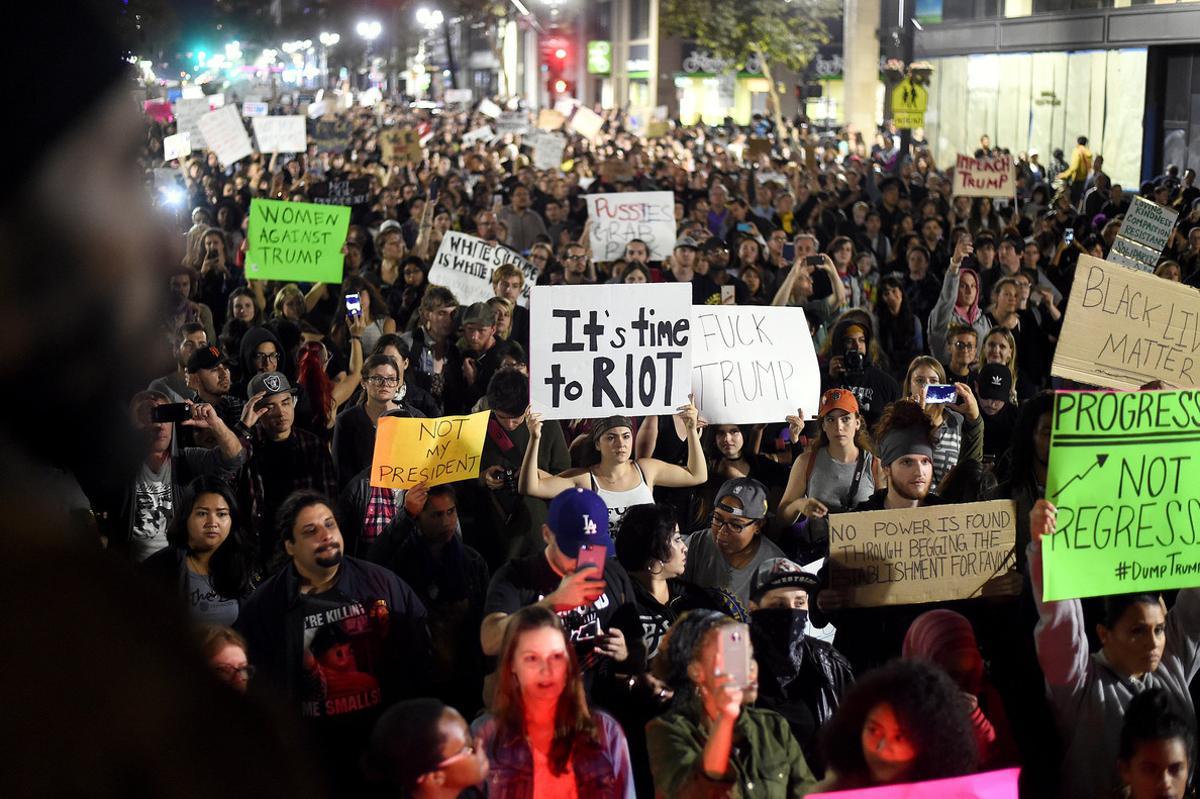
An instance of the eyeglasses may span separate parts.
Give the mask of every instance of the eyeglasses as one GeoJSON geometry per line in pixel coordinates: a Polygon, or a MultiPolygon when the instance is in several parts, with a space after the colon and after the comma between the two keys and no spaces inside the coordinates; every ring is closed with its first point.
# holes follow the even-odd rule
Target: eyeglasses
{"type": "Polygon", "coordinates": [[[256,363],[276,362],[279,360],[279,353],[257,353],[253,356],[256,363]]]}
{"type": "Polygon", "coordinates": [[[565,256],[560,259],[564,262],[573,261],[578,261],[583,259],[583,255],[569,255],[565,256]]]}
{"type": "Polygon", "coordinates": [[[977,348],[975,344],[969,342],[961,341],[955,341],[953,344],[954,348],[958,350],[973,350],[977,348]]]}
{"type": "Polygon", "coordinates": [[[729,519],[724,519],[714,514],[712,518],[712,528],[714,532],[718,532],[723,529],[737,535],[741,534],[754,522],[750,522],[738,524],[729,519]]]}
{"type": "Polygon", "coordinates": [[[476,745],[472,742],[467,742],[459,752],[443,760],[437,764],[436,769],[442,769],[447,767],[452,764],[475,754],[477,750],[476,745]]]}
{"type": "Polygon", "coordinates": [[[376,387],[383,386],[393,387],[398,386],[400,382],[399,378],[376,376],[367,377],[367,382],[376,387]]]}
{"type": "Polygon", "coordinates": [[[255,668],[248,664],[240,667],[228,665],[224,665],[216,666],[215,669],[222,678],[229,681],[239,677],[246,680],[251,679],[255,673],[255,668]]]}

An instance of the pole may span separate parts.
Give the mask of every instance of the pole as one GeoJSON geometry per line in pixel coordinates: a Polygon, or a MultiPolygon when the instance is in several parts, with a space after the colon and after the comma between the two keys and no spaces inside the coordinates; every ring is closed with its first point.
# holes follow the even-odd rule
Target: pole
{"type": "Polygon", "coordinates": [[[443,30],[447,59],[447,68],[450,73],[450,88],[454,89],[458,89],[457,74],[453,53],[449,14],[447,13],[443,19],[443,30]]]}
{"type": "MultiPolygon", "coordinates": [[[[906,69],[910,66],[914,59],[915,39],[915,27],[912,22],[907,11],[907,0],[899,0],[899,17],[902,59],[906,69]]],[[[900,149],[895,165],[895,173],[899,175],[903,164],[909,159],[912,137],[911,129],[905,128],[900,131],[900,149]]]]}

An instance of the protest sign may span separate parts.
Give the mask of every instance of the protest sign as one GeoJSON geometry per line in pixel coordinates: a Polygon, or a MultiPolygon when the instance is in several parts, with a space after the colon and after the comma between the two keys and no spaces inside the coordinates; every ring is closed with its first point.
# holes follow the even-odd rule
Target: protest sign
{"type": "Polygon", "coordinates": [[[529,129],[529,122],[528,113],[521,111],[504,111],[499,114],[497,121],[497,131],[499,135],[513,134],[514,135],[524,135],[529,129]]]}
{"type": "Polygon", "coordinates": [[[444,101],[448,104],[470,104],[473,100],[473,94],[472,90],[468,88],[462,89],[446,89],[444,95],[444,101]]]}
{"type": "Polygon", "coordinates": [[[189,133],[192,149],[204,149],[207,145],[198,124],[200,118],[210,112],[211,108],[208,98],[202,96],[197,98],[184,98],[177,101],[174,108],[174,114],[177,125],[177,133],[189,133]]]}
{"type": "Polygon", "coordinates": [[[692,306],[692,391],[701,414],[711,424],[751,424],[780,421],[802,409],[810,416],[818,409],[820,392],[820,373],[805,314],[802,308],[707,306],[692,306]]]}
{"type": "Polygon", "coordinates": [[[533,149],[533,167],[538,170],[557,170],[561,168],[566,143],[566,139],[562,136],[557,134],[541,134],[534,140],[533,149]]]}
{"type": "Polygon", "coordinates": [[[1009,154],[1004,154],[979,158],[958,153],[954,170],[954,195],[970,197],[995,197],[1014,198],[1016,190],[1016,168],[1014,158],[1009,154]]]}
{"type": "Polygon", "coordinates": [[[645,136],[648,138],[658,138],[666,136],[669,131],[669,122],[664,120],[650,120],[645,127],[645,136]]]}
{"type": "Polygon", "coordinates": [[[571,127],[578,133],[588,139],[594,139],[600,132],[604,122],[603,118],[586,106],[579,106],[570,120],[571,127]]]}
{"type": "Polygon", "coordinates": [[[751,138],[747,140],[744,152],[744,160],[748,162],[751,161],[756,161],[762,156],[770,154],[772,146],[770,140],[761,138],[751,138]]]}
{"type": "Polygon", "coordinates": [[[1200,387],[1200,294],[1196,289],[1080,254],[1052,366],[1052,374],[1094,386],[1119,389],[1135,389],[1154,380],[1162,380],[1168,387],[1200,387]]]}
{"type": "Polygon", "coordinates": [[[247,118],[266,117],[269,113],[269,108],[267,102],[257,102],[248,100],[242,104],[242,115],[247,118]]]}
{"type": "Polygon", "coordinates": [[[185,132],[165,137],[163,141],[164,151],[164,161],[170,161],[175,160],[187,156],[192,152],[191,137],[189,133],[185,132]]]}
{"type": "MultiPolygon", "coordinates": [[[[382,101],[382,91],[377,87],[372,87],[359,94],[358,98],[359,106],[366,108],[372,108],[377,104],[382,101]]],[[[350,107],[347,103],[346,108],[350,107]]]]}
{"type": "Polygon", "coordinates": [[[628,182],[633,180],[635,176],[633,164],[626,161],[622,158],[612,158],[604,160],[600,165],[601,177],[608,182],[628,182]]]}
{"type": "Polygon", "coordinates": [[[306,120],[303,116],[294,115],[290,116],[271,116],[255,117],[251,120],[259,152],[264,153],[303,153],[306,149],[306,120]]]}
{"type": "Polygon", "coordinates": [[[415,163],[421,161],[422,155],[419,131],[415,128],[388,128],[379,136],[379,143],[384,164],[390,164],[398,160],[403,160],[415,163]]]}
{"type": "Polygon", "coordinates": [[[205,97],[204,93],[203,86],[195,84],[183,85],[181,91],[181,97],[184,99],[197,99],[205,97]]]}
{"type": "Polygon", "coordinates": [[[210,104],[210,108],[215,110],[216,109],[225,106],[225,97],[224,93],[215,93],[207,96],[210,104]]]}
{"type": "Polygon", "coordinates": [[[489,99],[485,98],[479,103],[478,112],[490,118],[495,119],[499,118],[503,112],[501,108],[495,103],[489,99]]]}
{"type": "Polygon", "coordinates": [[[536,128],[547,131],[553,131],[562,128],[566,121],[566,116],[560,111],[553,109],[541,109],[538,114],[536,128]]]}
{"type": "Polygon", "coordinates": [[[314,204],[351,206],[364,205],[370,201],[370,177],[365,177],[348,180],[339,180],[316,183],[309,188],[309,198],[314,204]]]}
{"type": "Polygon", "coordinates": [[[215,153],[223,166],[228,166],[250,155],[253,150],[249,137],[235,106],[223,106],[200,117],[197,124],[204,138],[206,148],[215,153]]]}
{"type": "Polygon", "coordinates": [[[538,278],[539,270],[531,263],[512,250],[502,245],[494,245],[470,235],[454,231],[447,231],[441,242],[428,276],[429,283],[449,288],[461,304],[486,301],[494,296],[491,279],[496,268],[505,264],[513,264],[521,269],[525,277],[524,288],[518,302],[523,308],[528,306],[530,289],[538,278]]]}
{"type": "Polygon", "coordinates": [[[1018,799],[1018,780],[1020,769],[1012,768],[1003,770],[978,773],[966,776],[915,783],[895,784],[871,788],[809,794],[809,799],[1018,799]]]}
{"type": "Polygon", "coordinates": [[[328,104],[323,100],[308,104],[306,115],[309,119],[318,119],[324,116],[329,108],[328,104]]]}
{"type": "Polygon", "coordinates": [[[322,118],[315,121],[311,143],[316,144],[319,151],[340,151],[348,149],[352,132],[352,126],[349,120],[336,118],[322,118]]]}
{"type": "Polygon", "coordinates": [[[331,206],[252,198],[247,234],[246,278],[258,279],[341,284],[343,273],[343,256],[341,252],[349,225],[350,209],[342,206],[331,206]]]}
{"type": "Polygon", "coordinates": [[[174,117],[171,103],[167,101],[157,100],[147,100],[143,102],[143,110],[145,114],[155,121],[164,124],[169,123],[174,117]]]}
{"type": "Polygon", "coordinates": [[[530,396],[533,409],[548,419],[598,418],[618,413],[635,416],[671,414],[689,399],[691,372],[691,289],[687,284],[672,284],[560,286],[535,286],[531,292],[530,396]]]}
{"type": "Polygon", "coordinates": [[[462,135],[462,141],[463,145],[469,146],[479,141],[488,142],[497,136],[490,126],[484,126],[470,131],[462,135]]]}
{"type": "Polygon", "coordinates": [[[1135,196],[1124,218],[1108,257],[1109,261],[1140,270],[1153,272],[1169,239],[1178,216],[1177,211],[1156,204],[1139,196],[1135,196]]]}
{"type": "Polygon", "coordinates": [[[985,583],[1015,568],[1016,506],[1010,499],[994,501],[829,515],[829,545],[832,588],[841,592],[846,607],[872,607],[965,599],[980,596],[985,583]]]}
{"type": "Polygon", "coordinates": [[[668,191],[656,192],[633,192],[586,195],[588,216],[591,223],[590,242],[593,261],[608,262],[623,257],[626,243],[634,238],[641,239],[647,243],[651,260],[660,260],[671,254],[675,240],[674,193],[668,191]]]}
{"type": "Polygon", "coordinates": [[[370,486],[383,488],[407,489],[423,482],[429,487],[478,477],[481,457],[490,412],[485,411],[469,415],[433,418],[412,418],[384,417],[379,419],[370,474],[370,486]]]}
{"type": "Polygon", "coordinates": [[[1103,392],[1059,392],[1056,396],[1045,498],[1057,507],[1056,532],[1042,539],[1044,599],[1054,600],[1200,586],[1200,500],[1194,490],[1200,475],[1200,391],[1103,392]]]}

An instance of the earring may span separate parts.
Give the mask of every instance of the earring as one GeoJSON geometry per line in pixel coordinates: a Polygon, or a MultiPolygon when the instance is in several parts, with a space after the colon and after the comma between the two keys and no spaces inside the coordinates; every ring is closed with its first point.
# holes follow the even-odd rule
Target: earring
{"type": "Polygon", "coordinates": [[[649,573],[653,576],[660,574],[665,570],[665,564],[660,560],[656,559],[651,563],[657,563],[658,567],[656,571],[653,567],[648,569],[649,573]]]}

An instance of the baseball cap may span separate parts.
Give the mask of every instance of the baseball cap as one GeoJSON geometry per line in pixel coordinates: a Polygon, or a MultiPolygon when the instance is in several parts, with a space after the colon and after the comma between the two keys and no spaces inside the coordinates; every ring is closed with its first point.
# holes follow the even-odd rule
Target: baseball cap
{"type": "Polygon", "coordinates": [[[390,229],[402,230],[402,226],[400,222],[390,218],[382,223],[379,228],[379,233],[382,233],[390,229]]]}
{"type": "Polygon", "coordinates": [[[698,244],[696,240],[690,236],[685,235],[678,238],[674,246],[675,249],[686,248],[698,249],[698,244]]]}
{"type": "Polygon", "coordinates": [[[223,363],[229,363],[230,359],[225,356],[217,346],[211,345],[203,348],[199,348],[192,353],[186,364],[186,371],[193,373],[203,369],[212,369],[223,363]]]}
{"type": "Polygon", "coordinates": [[[768,507],[767,492],[764,485],[760,482],[751,478],[733,478],[723,483],[717,494],[717,506],[733,515],[753,520],[760,520],[766,518],[768,507]],[[738,508],[729,507],[720,501],[727,497],[735,497],[740,500],[742,507],[738,508]]]}
{"type": "Polygon", "coordinates": [[[1028,155],[1031,157],[1039,155],[1039,150],[1036,148],[1030,148],[1028,151],[1028,155]]]}
{"type": "Polygon", "coordinates": [[[568,558],[577,558],[581,545],[605,546],[612,555],[613,546],[608,527],[608,509],[603,499],[591,490],[575,487],[559,493],[549,504],[547,524],[554,535],[556,544],[561,552],[568,558]]]}
{"type": "Polygon", "coordinates": [[[822,396],[818,412],[818,417],[823,417],[833,410],[838,409],[842,410],[849,414],[858,414],[859,406],[855,395],[849,390],[840,388],[828,389],[822,396]]]}
{"type": "Polygon", "coordinates": [[[987,364],[980,370],[978,378],[978,391],[980,399],[997,400],[1009,400],[1011,396],[1012,385],[1011,372],[1007,366],[1000,364],[987,364]]]}
{"type": "Polygon", "coordinates": [[[485,302],[477,302],[472,304],[468,307],[463,315],[461,322],[464,325],[470,324],[488,326],[496,324],[496,316],[495,309],[485,302]]]}
{"type": "Polygon", "coordinates": [[[286,376],[279,372],[265,372],[254,376],[249,382],[247,390],[247,399],[253,398],[257,393],[264,392],[268,396],[284,393],[296,394],[298,390],[291,386],[286,376]]]}
{"type": "Polygon", "coordinates": [[[756,602],[768,591],[779,588],[801,588],[810,592],[819,588],[820,582],[816,576],[806,571],[794,561],[781,557],[764,560],[752,576],[749,598],[756,602]]]}

